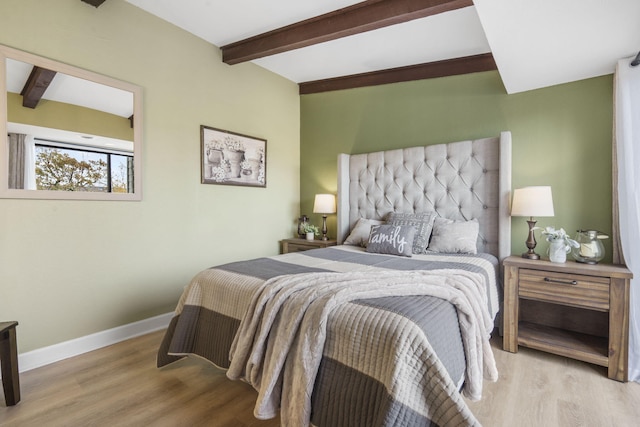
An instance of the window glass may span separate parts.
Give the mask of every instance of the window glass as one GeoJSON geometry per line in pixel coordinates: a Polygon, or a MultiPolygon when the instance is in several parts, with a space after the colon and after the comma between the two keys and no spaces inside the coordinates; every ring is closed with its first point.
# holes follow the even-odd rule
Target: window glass
{"type": "Polygon", "coordinates": [[[128,193],[133,192],[133,156],[92,150],[81,147],[59,146],[36,142],[35,151],[35,168],[37,189],[59,191],[109,192],[128,193]]]}

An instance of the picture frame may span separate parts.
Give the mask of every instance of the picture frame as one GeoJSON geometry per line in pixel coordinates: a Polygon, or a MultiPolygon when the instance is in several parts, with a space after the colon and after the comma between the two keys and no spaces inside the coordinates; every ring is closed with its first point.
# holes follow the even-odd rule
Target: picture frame
{"type": "Polygon", "coordinates": [[[243,186],[266,188],[266,148],[267,140],[209,126],[201,125],[201,183],[208,184],[243,186]]]}

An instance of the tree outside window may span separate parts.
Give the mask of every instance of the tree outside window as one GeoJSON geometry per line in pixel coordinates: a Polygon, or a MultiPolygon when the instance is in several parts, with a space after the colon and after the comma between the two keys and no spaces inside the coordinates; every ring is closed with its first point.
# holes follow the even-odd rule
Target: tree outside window
{"type": "Polygon", "coordinates": [[[39,190],[69,191],[108,192],[128,193],[133,190],[131,184],[133,180],[131,166],[132,156],[44,145],[36,144],[36,185],[39,190]]]}

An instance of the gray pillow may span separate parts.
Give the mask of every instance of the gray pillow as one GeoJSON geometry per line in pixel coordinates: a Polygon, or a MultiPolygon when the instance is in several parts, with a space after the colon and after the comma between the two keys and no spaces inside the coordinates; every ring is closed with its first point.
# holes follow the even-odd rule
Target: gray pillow
{"type": "Polygon", "coordinates": [[[408,225],[404,226],[382,225],[375,225],[371,227],[371,232],[369,237],[366,251],[372,253],[397,255],[411,257],[412,255],[412,246],[414,239],[415,231],[415,227],[408,225]]]}
{"type": "Polygon", "coordinates": [[[416,231],[412,250],[414,254],[422,254],[426,252],[434,221],[437,216],[435,212],[413,213],[398,213],[392,212],[387,215],[386,223],[392,225],[410,225],[415,227],[416,231]]]}
{"type": "Polygon", "coordinates": [[[476,244],[479,231],[479,224],[477,219],[473,219],[468,221],[455,221],[437,217],[434,222],[431,240],[428,247],[429,251],[441,253],[454,253],[477,254],[477,249],[476,244]]]}
{"type": "Polygon", "coordinates": [[[372,225],[380,225],[384,223],[384,221],[364,218],[360,218],[351,232],[347,238],[344,242],[345,245],[355,245],[365,247],[367,246],[368,240],[370,233],[372,225]]]}

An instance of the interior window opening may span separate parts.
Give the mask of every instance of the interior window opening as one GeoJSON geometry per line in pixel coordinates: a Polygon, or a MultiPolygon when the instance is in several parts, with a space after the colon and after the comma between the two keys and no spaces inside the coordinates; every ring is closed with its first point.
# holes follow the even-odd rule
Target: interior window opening
{"type": "Polygon", "coordinates": [[[91,192],[114,193],[133,193],[133,156],[128,153],[90,148],[83,146],[36,139],[35,144],[35,182],[37,190],[91,192]]]}

